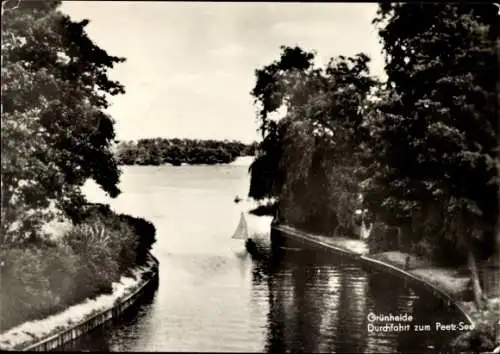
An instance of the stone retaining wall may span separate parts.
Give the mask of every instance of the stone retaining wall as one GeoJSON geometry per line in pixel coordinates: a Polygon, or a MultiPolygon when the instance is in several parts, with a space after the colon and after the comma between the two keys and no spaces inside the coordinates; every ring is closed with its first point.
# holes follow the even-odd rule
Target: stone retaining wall
{"type": "Polygon", "coordinates": [[[149,271],[152,272],[150,277],[144,279],[141,285],[133,293],[129,295],[119,303],[110,308],[99,313],[74,326],[59,333],[46,338],[23,349],[23,351],[51,351],[69,342],[70,342],[94,329],[119,316],[126,310],[132,306],[150,287],[158,282],[158,270],[159,262],[155,257],[150,254],[148,254],[154,265],[149,271]]]}

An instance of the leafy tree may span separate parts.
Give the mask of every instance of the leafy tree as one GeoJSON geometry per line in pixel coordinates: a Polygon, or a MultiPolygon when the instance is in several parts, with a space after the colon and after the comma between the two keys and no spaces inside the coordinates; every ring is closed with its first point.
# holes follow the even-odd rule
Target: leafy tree
{"type": "Polygon", "coordinates": [[[135,164],[148,165],[159,165],[163,163],[170,163],[175,165],[179,165],[183,162],[187,163],[202,164],[230,163],[238,157],[246,154],[252,149],[252,145],[246,145],[240,142],[234,141],[201,140],[183,139],[170,139],[157,138],[153,139],[139,139],[137,143],[131,142],[120,142],[116,149],[116,158],[120,164],[131,165],[135,164]]]}
{"type": "MultiPolygon", "coordinates": [[[[353,210],[358,207],[359,180],[357,176],[360,163],[359,155],[364,151],[363,138],[368,133],[363,124],[368,96],[375,82],[369,75],[367,64],[370,60],[367,56],[360,54],[352,58],[339,57],[332,60],[324,70],[305,65],[293,67],[280,74],[279,81],[270,83],[271,87],[279,87],[279,105],[275,106],[274,111],[285,105],[287,113],[285,117],[277,123],[270,121],[267,125],[267,134],[261,146],[263,152],[251,166],[252,177],[249,195],[257,199],[273,196],[279,196],[280,204],[280,215],[291,222],[304,227],[318,226],[323,231],[332,230],[336,227],[350,228],[353,210]]],[[[280,61],[272,64],[278,67],[285,62],[290,49],[284,48],[280,61]]],[[[312,60],[313,54],[301,56],[312,60]]],[[[261,88],[262,92],[270,92],[265,88],[261,88]]],[[[295,50],[303,54],[299,48],[295,50]]]]}
{"type": "Polygon", "coordinates": [[[282,142],[284,131],[282,125],[278,126],[277,122],[271,121],[267,128],[267,133],[260,145],[261,152],[250,165],[249,170],[251,177],[248,196],[257,200],[276,197],[279,195],[283,182],[283,174],[280,170],[280,159],[282,155],[282,142]]]}
{"type": "Polygon", "coordinates": [[[282,77],[292,70],[297,70],[301,71],[309,68],[313,65],[312,61],[314,57],[314,53],[305,52],[300,47],[292,47],[281,46],[282,53],[279,61],[275,61],[269,65],[255,71],[257,80],[254,88],[251,93],[255,99],[255,103],[260,105],[259,116],[261,121],[260,128],[263,139],[268,131],[270,122],[269,118],[269,114],[275,112],[282,105],[284,97],[283,86],[285,82],[282,77]]]}
{"type": "Polygon", "coordinates": [[[323,225],[325,231],[335,228],[350,232],[354,210],[359,208],[360,178],[358,174],[364,147],[363,142],[367,132],[363,124],[365,112],[368,107],[368,96],[375,82],[369,75],[368,64],[369,58],[362,54],[351,58],[339,57],[331,61],[323,72],[315,69],[306,75],[298,75],[287,108],[290,124],[284,142],[284,157],[281,162],[287,170],[284,189],[291,193],[295,193],[295,181],[303,185],[303,192],[297,191],[304,204],[303,211],[309,213],[311,218],[309,224],[323,225]]]}
{"type": "Polygon", "coordinates": [[[94,44],[84,31],[88,21],[74,22],[67,16],[58,11],[59,1],[21,1],[14,9],[6,2],[2,2],[2,135],[1,139],[2,157],[2,220],[1,243],[15,242],[17,237],[23,239],[30,230],[38,231],[45,217],[52,217],[47,211],[50,206],[66,211],[71,216],[76,216],[80,205],[84,201],[79,188],[88,178],[92,178],[113,197],[120,193],[117,187],[119,171],[110,148],[114,135],[113,121],[103,110],[108,106],[107,95],[116,95],[124,92],[123,86],[107,77],[107,70],[125,59],[108,55],[104,50],[94,44]]]}
{"type": "Polygon", "coordinates": [[[440,246],[452,244],[467,257],[473,280],[476,299],[479,306],[482,293],[476,267],[477,250],[492,249],[493,239],[498,233],[499,198],[498,159],[499,125],[498,91],[499,69],[495,45],[499,35],[498,10],[491,4],[460,4],[438,3],[433,4],[383,3],[374,22],[380,25],[380,34],[386,56],[387,87],[373,120],[373,155],[375,163],[371,170],[374,177],[370,182],[371,188],[368,198],[372,205],[381,205],[380,215],[394,215],[392,222],[408,227],[412,241],[417,243],[422,237],[440,246]]]}
{"type": "Polygon", "coordinates": [[[270,118],[270,114],[277,112],[283,105],[286,98],[287,82],[291,72],[308,70],[313,65],[314,53],[305,51],[299,47],[292,47],[282,46],[281,58],[262,68],[255,71],[256,79],[255,87],[251,91],[255,104],[259,106],[258,118],[260,122],[259,129],[263,138],[260,147],[261,152],[251,165],[249,170],[252,176],[249,196],[256,199],[263,199],[277,196],[281,188],[283,172],[278,170],[281,153],[281,140],[284,132],[281,126],[274,120],[270,118]]]}

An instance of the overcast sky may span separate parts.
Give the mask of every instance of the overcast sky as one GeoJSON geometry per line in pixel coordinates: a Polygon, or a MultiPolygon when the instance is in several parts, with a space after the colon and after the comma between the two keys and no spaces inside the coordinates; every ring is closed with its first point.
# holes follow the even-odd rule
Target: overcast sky
{"type": "Polygon", "coordinates": [[[331,56],[348,55],[364,52],[372,58],[371,69],[375,75],[383,74],[383,60],[377,34],[371,22],[375,14],[377,4],[361,3],[234,3],[173,2],[69,1],[63,3],[62,10],[75,20],[90,19],[87,30],[91,38],[112,55],[127,57],[127,61],[111,71],[111,76],[126,86],[126,94],[112,99],[112,107],[108,110],[116,121],[117,138],[127,140],[147,137],[235,139],[248,142],[258,138],[255,111],[250,93],[255,82],[254,71],[278,58],[281,45],[299,45],[305,50],[316,50],[318,64],[325,64],[331,56]]]}

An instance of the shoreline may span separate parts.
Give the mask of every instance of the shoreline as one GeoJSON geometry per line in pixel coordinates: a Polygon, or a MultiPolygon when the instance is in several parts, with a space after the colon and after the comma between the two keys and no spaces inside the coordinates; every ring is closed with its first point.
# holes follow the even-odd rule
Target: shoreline
{"type": "MultiPolygon", "coordinates": [[[[494,323],[494,316],[486,317],[489,313],[485,314],[477,309],[473,301],[465,301],[463,297],[469,281],[469,277],[458,273],[456,269],[436,266],[422,261],[413,255],[398,251],[392,251],[370,254],[364,241],[339,237],[333,238],[300,230],[288,225],[275,225],[270,228],[287,235],[282,237],[291,237],[298,241],[310,243],[317,247],[325,248],[340,254],[371,265],[406,277],[427,287],[453,304],[476,329],[478,325],[499,325],[494,323]],[[406,260],[409,256],[411,268],[406,269],[406,260]]],[[[489,310],[500,314],[500,295],[489,299],[489,310]]],[[[500,353],[500,339],[497,335],[494,353],[500,353]]]]}
{"type": "Polygon", "coordinates": [[[253,161],[256,157],[253,155],[240,155],[242,156],[237,156],[234,160],[226,162],[221,161],[213,162],[214,163],[206,162],[185,162],[183,161],[177,164],[169,162],[164,162],[156,164],[148,163],[150,164],[130,163],[120,163],[119,166],[130,166],[153,167],[167,166],[174,167],[183,167],[187,166],[191,167],[200,166],[244,166],[251,165],[245,162],[246,160],[253,161]]]}
{"type": "Polygon", "coordinates": [[[113,292],[109,294],[103,294],[93,299],[87,299],[60,312],[40,320],[26,322],[12,328],[0,334],[0,350],[6,350],[37,351],[56,348],[72,340],[115,317],[122,312],[136,300],[136,296],[140,295],[141,291],[158,275],[158,261],[150,254],[146,264],[132,269],[133,276],[122,276],[119,282],[113,283],[113,292]],[[144,279],[145,274],[150,276],[144,279]]]}

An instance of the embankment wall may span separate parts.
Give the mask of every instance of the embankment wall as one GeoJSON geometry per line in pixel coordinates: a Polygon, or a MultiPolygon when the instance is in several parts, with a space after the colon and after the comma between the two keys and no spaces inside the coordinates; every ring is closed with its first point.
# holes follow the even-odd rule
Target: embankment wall
{"type": "Polygon", "coordinates": [[[143,280],[138,288],[131,294],[112,307],[102,311],[83,321],[71,327],[49,337],[32,344],[22,349],[24,351],[50,351],[60,347],[67,343],[72,341],[98,327],[112,320],[117,318],[125,311],[133,305],[148,291],[154,286],[158,286],[158,273],[159,261],[149,253],[149,257],[152,262],[152,266],[145,272],[150,274],[143,280]]]}

